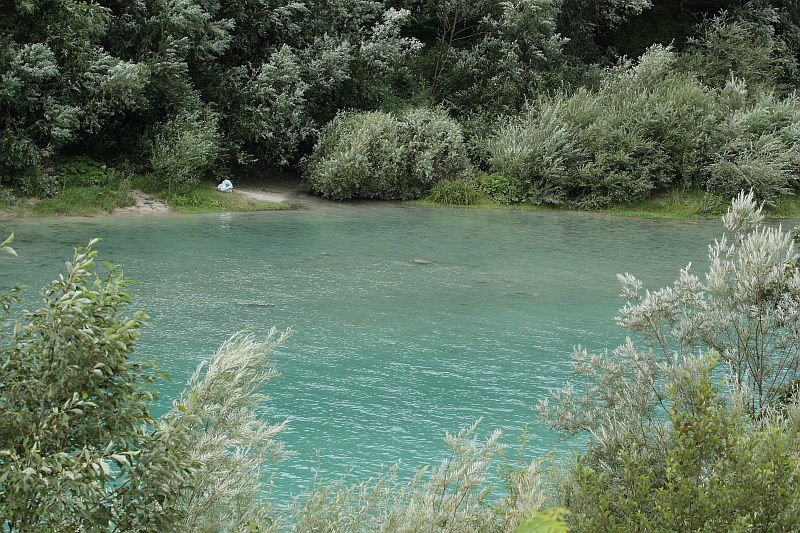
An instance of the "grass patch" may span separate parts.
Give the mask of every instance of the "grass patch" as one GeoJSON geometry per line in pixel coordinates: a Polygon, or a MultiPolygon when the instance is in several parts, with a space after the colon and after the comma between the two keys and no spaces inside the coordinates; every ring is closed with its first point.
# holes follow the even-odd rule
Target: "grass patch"
{"type": "Polygon", "coordinates": [[[125,190],[107,188],[100,186],[75,186],[64,188],[61,192],[52,198],[35,199],[17,199],[0,201],[0,214],[6,217],[22,217],[31,216],[35,217],[52,216],[92,216],[111,213],[118,207],[134,205],[134,201],[125,190]]]}
{"type": "MultiPolygon", "coordinates": [[[[616,216],[623,216],[649,218],[662,218],[682,220],[717,219],[725,213],[731,202],[721,197],[708,196],[704,191],[672,191],[665,193],[660,193],[640,201],[622,205],[604,210],[605,213],[616,216]]],[[[800,198],[796,195],[782,197],[774,206],[765,206],[764,213],[767,218],[775,219],[800,218],[800,198]]]]}
{"type": "Polygon", "coordinates": [[[707,196],[703,191],[672,191],[664,193],[658,193],[646,199],[617,206],[603,210],[605,213],[616,216],[622,216],[648,218],[662,218],[684,220],[693,220],[711,218],[716,218],[723,214],[729,203],[707,196]]]}
{"type": "Polygon", "coordinates": [[[432,202],[445,205],[472,205],[477,203],[479,198],[479,193],[473,184],[464,180],[443,180],[436,183],[427,197],[432,202]]]}
{"type": "Polygon", "coordinates": [[[127,191],[117,189],[113,190],[100,186],[75,186],[65,188],[60,194],[52,198],[41,199],[34,203],[31,208],[34,214],[40,216],[65,215],[88,216],[111,213],[115,208],[133,205],[135,202],[131,199],[127,191]]]}
{"type": "MultiPolygon", "coordinates": [[[[708,195],[702,191],[670,191],[672,192],[659,193],[640,201],[623,204],[599,211],[614,216],[646,218],[657,218],[679,220],[694,220],[717,219],[724,214],[729,204],[725,199],[708,195]]],[[[763,210],[767,218],[776,219],[800,219],[800,195],[783,196],[775,206],[768,206],[763,210]]],[[[462,206],[467,208],[533,210],[564,210],[556,207],[530,204],[505,204],[493,201],[484,195],[474,204],[462,206]]],[[[409,205],[432,207],[442,207],[444,204],[425,198],[404,202],[409,205]]]]}
{"type": "Polygon", "coordinates": [[[427,197],[422,199],[404,201],[403,204],[425,207],[457,207],[483,209],[500,209],[523,210],[539,211],[544,210],[559,210],[559,208],[545,205],[525,204],[505,204],[494,201],[482,195],[474,203],[466,205],[449,205],[436,202],[427,197]]]}
{"type": "Polygon", "coordinates": [[[173,210],[179,213],[195,214],[200,213],[233,212],[240,212],[293,209],[296,205],[280,202],[273,202],[256,199],[239,192],[222,193],[209,186],[198,185],[185,194],[175,195],[170,199],[169,203],[173,210]]]}
{"type": "Polygon", "coordinates": [[[783,197],[777,202],[775,206],[765,209],[769,218],[774,218],[781,219],[785,218],[800,219],[800,195],[785,196],[783,197]]]}

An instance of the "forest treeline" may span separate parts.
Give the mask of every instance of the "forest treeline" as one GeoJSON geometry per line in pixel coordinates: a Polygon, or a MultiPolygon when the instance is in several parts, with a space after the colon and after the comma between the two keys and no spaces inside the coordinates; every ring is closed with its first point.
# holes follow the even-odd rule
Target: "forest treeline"
{"type": "Polygon", "coordinates": [[[800,9],[796,0],[707,1],[579,0],[232,0],[142,0],[136,1],[20,0],[0,5],[0,182],[24,195],[49,196],[65,187],[63,164],[75,156],[89,157],[122,172],[146,173],[180,191],[200,178],[247,174],[259,168],[302,169],[312,190],[333,198],[411,198],[425,195],[435,186],[481,192],[502,203],[527,202],[597,208],[672,188],[694,188],[729,197],[746,187],[768,202],[794,189],[800,159],[797,148],[800,106],[794,92],[800,79],[800,9]]]}

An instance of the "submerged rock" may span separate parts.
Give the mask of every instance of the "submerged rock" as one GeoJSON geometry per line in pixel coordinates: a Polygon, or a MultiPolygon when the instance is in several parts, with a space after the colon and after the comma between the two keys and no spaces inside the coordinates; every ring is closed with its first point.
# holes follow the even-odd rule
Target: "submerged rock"
{"type": "Polygon", "coordinates": [[[238,305],[244,306],[255,307],[268,308],[275,307],[275,303],[263,302],[255,300],[239,300],[237,299],[233,301],[238,305]]]}
{"type": "Polygon", "coordinates": [[[526,292],[523,291],[513,292],[513,296],[523,298],[538,298],[540,294],[536,293],[526,292]]]}

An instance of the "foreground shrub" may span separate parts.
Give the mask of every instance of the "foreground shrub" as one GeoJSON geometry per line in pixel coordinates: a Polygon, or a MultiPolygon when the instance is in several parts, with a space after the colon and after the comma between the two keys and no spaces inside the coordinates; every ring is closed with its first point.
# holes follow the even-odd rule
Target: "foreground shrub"
{"type": "Polygon", "coordinates": [[[471,182],[464,180],[444,180],[436,183],[427,198],[433,202],[446,205],[472,205],[476,204],[479,198],[479,194],[476,188],[471,182]]]}
{"type": "Polygon", "coordinates": [[[470,167],[460,127],[442,112],[418,109],[396,115],[378,112],[340,114],[323,130],[318,143],[308,162],[305,175],[314,192],[336,200],[356,198],[400,199],[420,198],[425,195],[436,182],[443,179],[453,180],[466,177],[470,167]]]}
{"type": "Polygon", "coordinates": [[[800,407],[792,405],[785,416],[776,416],[756,425],[738,406],[730,406],[720,389],[711,384],[712,361],[698,367],[699,375],[683,374],[670,397],[674,402],[662,435],[665,447],[662,458],[654,460],[632,442],[626,442],[621,449],[615,466],[610,470],[580,458],[562,497],[571,510],[570,531],[797,531],[800,527],[800,458],[796,452],[800,443],[800,407]]]}
{"type": "Polygon", "coordinates": [[[404,483],[397,480],[394,469],[376,479],[347,486],[341,482],[315,484],[307,494],[288,509],[286,514],[275,521],[269,531],[293,531],[299,533],[309,531],[349,532],[358,531],[409,532],[513,532],[518,525],[558,524],[549,513],[531,518],[531,513],[538,510],[545,500],[540,475],[540,463],[535,461],[521,465],[510,475],[505,477],[505,494],[492,505],[487,502],[492,491],[491,472],[493,463],[502,454],[504,447],[500,443],[500,432],[496,431],[482,441],[476,437],[476,423],[454,435],[446,435],[445,440],[449,454],[439,465],[428,465],[420,469],[410,481],[404,483]]]}
{"type": "MultiPolygon", "coordinates": [[[[589,443],[572,468],[546,475],[541,460],[508,461],[497,430],[481,441],[477,435],[477,423],[445,438],[449,454],[438,466],[423,466],[409,482],[397,480],[395,468],[376,480],[352,484],[315,482],[284,513],[271,510],[263,496],[264,464],[286,454],[276,438],[285,424],[271,425],[257,414],[264,384],[277,375],[268,354],[286,338],[270,335],[265,343],[240,334],[227,341],[207,363],[201,363],[170,411],[156,423],[149,415],[154,377],[148,365],[131,356],[146,316],[121,314],[130,301],[120,269],[109,265],[108,276],[94,277],[95,241],[75,254],[66,274],[43,290],[44,305],[7,332],[0,354],[0,508],[3,527],[10,531],[277,531],[492,532],[565,531],[560,517],[567,515],[571,531],[794,531],[800,529],[800,406],[797,402],[800,332],[800,260],[791,236],[779,228],[767,228],[752,193],[739,195],[722,221],[730,233],[710,246],[708,273],[702,280],[685,267],[673,286],[649,292],[631,274],[619,275],[626,303],[616,320],[648,345],[640,349],[629,339],[615,351],[596,354],[576,349],[574,367],[581,383],[555,392],[556,406],[540,403],[539,412],[566,435],[587,434],[589,443]],[[499,459],[504,490],[494,498],[492,471],[499,459]],[[555,504],[568,507],[570,513],[537,511],[555,504]]],[[[17,288],[0,295],[3,318],[19,298],[17,288]]],[[[10,238],[0,245],[0,252],[14,254],[10,238]]]]}
{"type": "MultiPolygon", "coordinates": [[[[0,352],[0,524],[9,531],[243,531],[265,514],[260,486],[264,462],[282,455],[281,445],[273,438],[284,426],[268,424],[254,412],[265,399],[258,389],[277,374],[267,360],[271,350],[285,338],[271,336],[264,344],[240,335],[225,343],[209,361],[200,365],[171,411],[156,424],[148,414],[154,398],[152,365],[132,355],[147,316],[143,313],[123,314],[130,301],[120,268],[109,265],[106,276],[95,275],[96,239],[67,263],[68,272],[43,290],[43,307],[27,314],[10,332],[6,314],[18,300],[18,288],[0,295],[4,331],[8,331],[0,352]]],[[[8,253],[7,241],[0,245],[8,253]]]]}
{"type": "Polygon", "coordinates": [[[537,410],[551,425],[568,435],[586,435],[589,445],[561,496],[575,514],[574,522],[580,531],[619,530],[677,529],[702,530],[795,530],[800,522],[797,431],[800,415],[797,405],[786,407],[787,386],[796,383],[800,369],[800,273],[797,253],[790,234],[766,224],[752,194],[740,194],[722,219],[728,232],[709,247],[708,272],[700,278],[686,266],[672,285],[656,290],[645,290],[641,281],[628,273],[619,277],[626,303],[615,320],[645,345],[637,345],[630,339],[613,351],[593,354],[579,347],[574,353],[574,369],[579,382],[556,391],[553,404],[541,401],[537,410]],[[787,413],[786,418],[776,417],[777,408],[787,413]],[[721,363],[717,371],[711,372],[715,359],[721,363]]]}

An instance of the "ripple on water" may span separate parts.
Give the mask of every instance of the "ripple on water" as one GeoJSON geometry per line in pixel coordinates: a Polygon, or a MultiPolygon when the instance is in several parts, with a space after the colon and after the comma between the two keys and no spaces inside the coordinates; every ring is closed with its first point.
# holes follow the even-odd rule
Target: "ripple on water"
{"type": "Polygon", "coordinates": [[[270,419],[292,418],[283,440],[298,454],[275,467],[273,497],[280,502],[304,490],[318,467],[326,477],[375,475],[399,458],[407,472],[420,464],[440,460],[444,454],[443,436],[483,416],[482,433],[501,427],[511,445],[525,423],[530,423],[534,435],[533,454],[561,446],[536,420],[531,409],[538,399],[568,378],[571,348],[580,343],[590,348],[613,347],[625,338],[612,319],[618,305],[615,273],[629,270],[655,285],[667,282],[691,259],[700,268],[707,244],[719,231],[719,224],[638,220],[574,213],[410,208],[390,205],[332,206],[292,212],[176,217],[23,221],[8,223],[5,231],[16,231],[15,247],[22,257],[0,263],[4,284],[40,285],[55,276],[72,248],[97,235],[106,238],[100,247],[103,256],[124,265],[127,276],[139,282],[132,286],[137,308],[146,309],[152,318],[138,352],[157,358],[174,379],[163,386],[158,412],[162,414],[199,361],[209,356],[226,337],[242,328],[264,333],[270,326],[295,328],[295,333],[274,357],[283,377],[268,384],[270,419]],[[431,264],[410,264],[410,258],[423,258],[431,264]]]}

